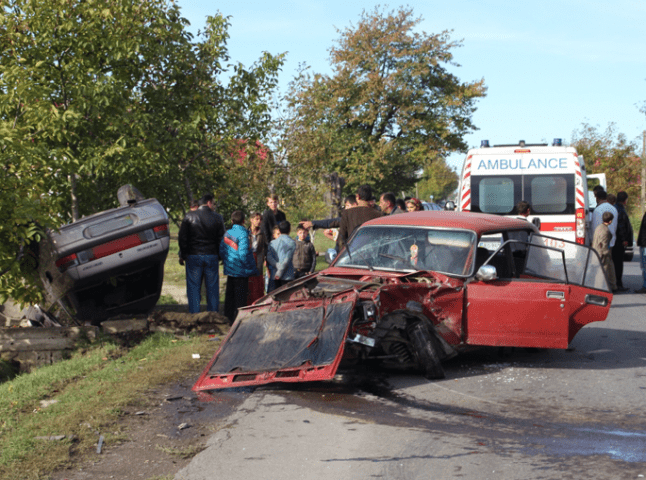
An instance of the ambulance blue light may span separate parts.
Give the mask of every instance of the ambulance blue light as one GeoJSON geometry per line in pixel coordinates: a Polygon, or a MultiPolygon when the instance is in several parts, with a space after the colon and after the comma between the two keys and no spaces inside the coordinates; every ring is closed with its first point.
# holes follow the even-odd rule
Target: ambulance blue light
{"type": "Polygon", "coordinates": [[[562,146],[562,139],[560,138],[554,138],[552,146],[562,146]]]}
{"type": "Polygon", "coordinates": [[[488,148],[490,147],[489,142],[489,140],[481,140],[481,144],[480,147],[483,148],[488,148]]]}

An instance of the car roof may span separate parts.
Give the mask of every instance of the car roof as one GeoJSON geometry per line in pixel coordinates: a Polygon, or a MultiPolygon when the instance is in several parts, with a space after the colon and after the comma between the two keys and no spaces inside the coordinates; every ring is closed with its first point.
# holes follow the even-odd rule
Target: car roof
{"type": "Polygon", "coordinates": [[[481,213],[445,211],[417,211],[380,217],[365,223],[361,226],[392,225],[434,227],[462,229],[474,230],[478,236],[491,232],[506,230],[530,229],[538,232],[537,228],[530,222],[521,219],[481,213]]]}

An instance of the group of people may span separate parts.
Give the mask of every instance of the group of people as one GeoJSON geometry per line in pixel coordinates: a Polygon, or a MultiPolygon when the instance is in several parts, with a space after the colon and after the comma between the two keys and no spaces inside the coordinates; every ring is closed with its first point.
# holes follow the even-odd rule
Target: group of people
{"type": "Polygon", "coordinates": [[[231,228],[227,230],[221,215],[215,211],[213,195],[205,195],[197,202],[192,204],[181,224],[178,238],[180,264],[185,265],[188,303],[190,313],[200,312],[202,280],[205,284],[207,311],[220,311],[219,298],[219,262],[222,261],[227,278],[224,305],[224,314],[232,324],[239,308],[248,305],[269,292],[292,280],[314,272],[316,265],[317,252],[310,238],[310,230],[321,228],[328,229],[337,228],[336,244],[337,252],[342,249],[356,228],[367,221],[381,216],[423,210],[422,202],[417,197],[399,201],[393,193],[388,192],[380,195],[378,207],[370,185],[362,185],[357,190],[357,194],[346,197],[344,201],[344,210],[339,218],[310,221],[305,220],[297,225],[296,239],[290,238],[291,224],[280,209],[277,195],[270,195],[267,199],[267,209],[262,213],[252,213],[249,218],[249,228],[245,227],[245,213],[238,209],[231,214],[231,228]],[[266,264],[267,276],[263,276],[263,268],[266,264]]]}
{"type": "Polygon", "coordinates": [[[315,271],[316,252],[310,240],[308,230],[300,223],[298,227],[296,241],[289,236],[291,227],[283,212],[278,209],[278,197],[272,194],[267,200],[267,209],[262,213],[252,213],[249,218],[250,228],[245,228],[245,213],[241,210],[234,211],[231,216],[231,228],[226,231],[222,216],[214,210],[213,195],[205,195],[197,203],[196,208],[191,208],[181,223],[178,236],[180,264],[185,265],[188,303],[191,314],[200,312],[202,279],[205,281],[207,311],[219,311],[219,261],[223,262],[223,272],[227,277],[224,306],[224,314],[232,324],[235,319],[238,309],[251,303],[263,296],[266,288],[268,292],[294,279],[315,271]],[[265,286],[263,267],[266,262],[268,273],[268,282],[265,286]]]}
{"type": "MultiPolygon", "coordinates": [[[[629,195],[624,191],[620,191],[616,195],[607,193],[600,185],[593,189],[597,204],[592,214],[591,229],[593,233],[592,247],[598,253],[612,290],[615,294],[630,290],[623,285],[623,264],[626,247],[633,242],[633,230],[626,209],[626,203],[629,195]]],[[[646,293],[646,284],[637,293],[646,293]]]]}
{"type": "Polygon", "coordinates": [[[325,234],[337,242],[335,248],[339,253],[356,228],[368,221],[381,216],[423,210],[422,202],[416,198],[399,199],[391,192],[381,193],[377,206],[377,199],[373,196],[372,189],[369,185],[362,185],[357,189],[357,193],[345,197],[343,210],[340,217],[322,220],[310,220],[302,222],[306,229],[338,229],[337,235],[333,237],[325,234]]]}
{"type": "MultiPolygon", "coordinates": [[[[317,254],[310,238],[310,230],[326,229],[326,236],[336,239],[336,250],[340,251],[357,228],[367,221],[381,216],[423,210],[422,202],[416,198],[398,199],[391,191],[381,194],[377,203],[369,185],[361,185],[356,194],[345,197],[343,210],[340,217],[322,220],[304,220],[298,224],[296,239],[290,238],[291,226],[280,209],[277,195],[267,197],[267,209],[262,213],[252,213],[249,218],[250,228],[245,228],[245,213],[238,209],[231,214],[231,228],[226,231],[222,216],[214,210],[213,195],[204,195],[187,213],[181,224],[179,233],[180,263],[186,266],[186,279],[189,310],[193,314],[200,311],[202,280],[206,287],[207,311],[219,311],[219,260],[223,262],[227,282],[224,313],[230,322],[234,321],[239,308],[248,305],[269,292],[294,279],[315,272],[317,254]],[[337,228],[339,233],[333,237],[327,231],[337,228]],[[265,264],[267,268],[267,278],[262,274],[265,264]]],[[[629,290],[623,284],[623,260],[626,247],[633,242],[633,231],[626,209],[627,193],[621,190],[617,195],[609,194],[600,186],[594,189],[597,205],[593,212],[591,225],[593,234],[592,246],[599,254],[612,291],[616,293],[629,290]]],[[[636,293],[646,293],[646,213],[637,236],[644,284],[636,293]]],[[[529,204],[523,201],[517,206],[520,217],[526,219],[530,212],[529,204]]]]}

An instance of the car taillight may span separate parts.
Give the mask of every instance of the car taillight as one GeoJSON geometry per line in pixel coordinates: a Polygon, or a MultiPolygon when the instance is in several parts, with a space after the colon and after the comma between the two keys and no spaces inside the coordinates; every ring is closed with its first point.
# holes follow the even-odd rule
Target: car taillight
{"type": "Polygon", "coordinates": [[[168,224],[162,224],[164,225],[159,225],[153,228],[154,234],[155,232],[155,237],[158,238],[166,237],[170,236],[168,224]]]}
{"type": "Polygon", "coordinates": [[[585,213],[584,209],[577,209],[576,212],[575,232],[576,244],[585,244],[585,213]]]}
{"type": "Polygon", "coordinates": [[[57,260],[55,263],[57,267],[61,273],[65,272],[69,268],[78,265],[79,261],[76,254],[74,253],[69,255],[68,255],[57,260]]]}

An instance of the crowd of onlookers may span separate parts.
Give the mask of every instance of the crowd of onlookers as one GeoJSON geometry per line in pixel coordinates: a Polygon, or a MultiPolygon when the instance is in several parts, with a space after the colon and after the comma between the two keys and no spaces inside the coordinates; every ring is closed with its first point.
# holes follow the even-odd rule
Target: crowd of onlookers
{"type": "MultiPolygon", "coordinates": [[[[611,288],[614,293],[621,293],[629,290],[623,283],[624,260],[626,248],[633,245],[634,233],[626,208],[628,196],[625,191],[620,191],[616,195],[607,193],[600,185],[593,189],[597,204],[592,214],[591,227],[592,235],[592,246],[597,252],[600,258],[611,288]]],[[[646,293],[646,273],[643,255],[643,247],[646,247],[646,226],[643,219],[637,242],[640,247],[640,256],[644,281],[642,287],[635,292],[639,293],[646,293]]]]}
{"type": "MultiPolygon", "coordinates": [[[[302,220],[297,227],[295,240],[290,235],[292,226],[280,209],[277,195],[267,197],[267,209],[262,213],[252,213],[249,218],[249,228],[245,226],[245,213],[238,209],[231,214],[231,228],[226,231],[222,216],[215,211],[213,195],[206,195],[193,205],[181,223],[178,239],[180,263],[186,266],[186,279],[189,310],[193,314],[200,311],[201,285],[205,282],[207,311],[219,311],[219,260],[223,263],[227,281],[224,310],[225,316],[233,323],[239,308],[250,304],[264,295],[292,280],[315,271],[317,254],[309,236],[313,230],[322,229],[325,235],[336,242],[335,249],[340,252],[357,227],[370,220],[381,216],[423,210],[422,202],[416,198],[398,199],[390,192],[382,194],[377,202],[369,185],[361,185],[356,194],[345,197],[342,213],[339,217],[322,220],[302,220]],[[267,276],[263,271],[266,265],[267,276]]],[[[633,242],[633,231],[626,211],[627,193],[622,191],[615,195],[607,194],[601,186],[594,190],[597,202],[591,221],[593,236],[592,246],[599,254],[612,291],[617,293],[627,291],[622,281],[625,248],[633,242]]],[[[646,293],[646,217],[645,213],[637,239],[643,276],[643,285],[636,293],[646,293]]],[[[529,204],[522,202],[518,205],[519,215],[526,217],[530,212],[529,204]]]]}
{"type": "Polygon", "coordinates": [[[206,195],[191,206],[181,224],[178,237],[180,264],[185,265],[188,303],[190,313],[196,313],[200,311],[202,281],[205,283],[207,311],[220,311],[219,298],[219,262],[222,261],[227,279],[224,304],[224,315],[233,323],[239,308],[250,304],[265,294],[296,278],[315,272],[317,253],[311,239],[311,231],[322,228],[325,235],[335,241],[337,251],[341,250],[356,228],[368,220],[384,215],[423,210],[422,202],[417,198],[398,199],[390,192],[382,194],[377,205],[370,186],[364,185],[358,188],[356,195],[349,195],[344,200],[344,207],[340,217],[323,220],[303,220],[297,226],[295,239],[290,236],[292,226],[280,209],[277,195],[270,195],[267,199],[267,209],[262,213],[252,213],[249,217],[249,228],[245,227],[245,213],[238,209],[231,214],[231,228],[226,230],[222,216],[215,211],[213,195],[206,195]],[[266,265],[267,276],[263,271],[266,265]]]}

